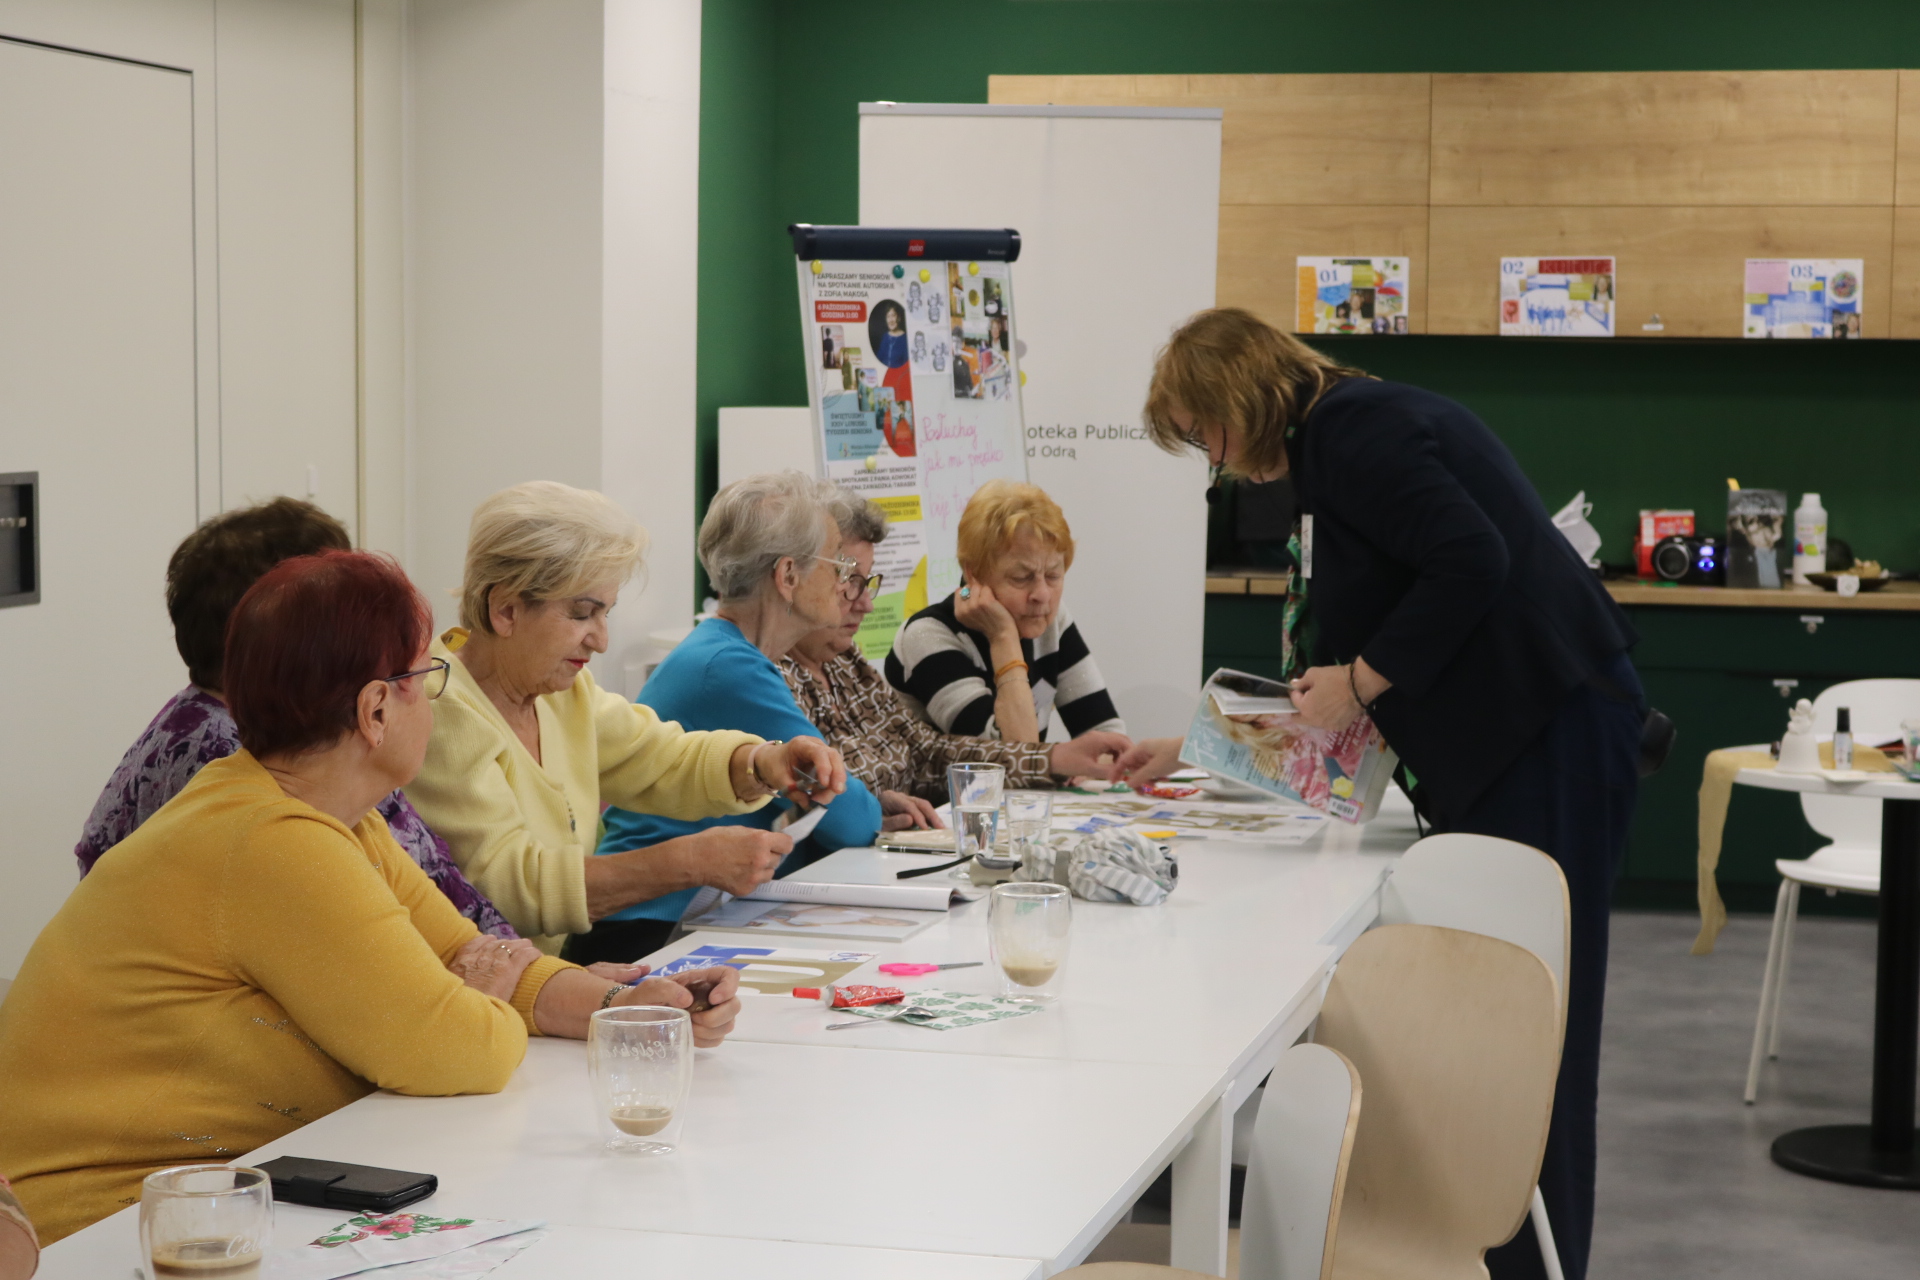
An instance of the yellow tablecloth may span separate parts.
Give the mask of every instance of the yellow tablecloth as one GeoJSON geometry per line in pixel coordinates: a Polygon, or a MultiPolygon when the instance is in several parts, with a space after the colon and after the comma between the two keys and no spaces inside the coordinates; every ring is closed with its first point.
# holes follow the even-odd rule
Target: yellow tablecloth
{"type": "MultiPolygon", "coordinates": [[[[1692,955],[1711,954],[1718,934],[1725,925],[1728,916],[1717,886],[1716,874],[1734,777],[1742,768],[1775,768],[1775,762],[1768,751],[1725,749],[1710,752],[1705,762],[1699,796],[1697,874],[1701,929],[1692,948],[1692,955]]],[[[1854,752],[1854,768],[1866,771],[1895,772],[1893,764],[1877,749],[1856,745],[1854,752]]],[[[1831,743],[1819,744],[1822,767],[1833,768],[1831,743]]]]}

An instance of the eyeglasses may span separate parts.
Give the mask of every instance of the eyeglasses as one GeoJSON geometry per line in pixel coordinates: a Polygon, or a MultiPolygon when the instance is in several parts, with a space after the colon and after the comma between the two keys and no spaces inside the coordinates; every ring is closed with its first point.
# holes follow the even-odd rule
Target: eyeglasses
{"type": "Polygon", "coordinates": [[[827,563],[836,566],[836,582],[843,587],[858,573],[858,563],[844,558],[809,555],[803,558],[827,563]]]}
{"type": "Polygon", "coordinates": [[[877,596],[884,581],[884,574],[874,573],[863,579],[855,578],[842,580],[840,586],[841,591],[848,599],[857,601],[863,596],[870,599],[877,596]]]}
{"type": "Polygon", "coordinates": [[[450,677],[450,664],[448,660],[435,658],[426,667],[383,678],[384,682],[397,683],[418,676],[427,677],[421,686],[428,699],[436,699],[444,692],[450,677]]]}

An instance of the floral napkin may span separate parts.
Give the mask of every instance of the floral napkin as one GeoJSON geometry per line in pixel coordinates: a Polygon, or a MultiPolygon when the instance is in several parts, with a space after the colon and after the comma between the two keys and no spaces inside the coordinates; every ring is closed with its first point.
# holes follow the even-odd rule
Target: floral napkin
{"type": "MultiPolygon", "coordinates": [[[[1016,1003],[999,997],[936,990],[909,990],[903,1005],[929,1009],[939,1015],[931,1018],[898,1019],[905,1024],[940,1030],[946,1030],[1021,1016],[1036,1012],[1042,1006],[1016,1003]]],[[[864,1018],[887,1020],[897,1013],[901,1005],[877,1006],[830,1010],[834,1015],[847,1014],[864,1018]]]]}
{"type": "Polygon", "coordinates": [[[438,1217],[405,1211],[387,1214],[365,1213],[356,1215],[306,1245],[273,1250],[265,1260],[261,1280],[330,1280],[380,1269],[381,1280],[391,1277],[421,1280],[484,1275],[544,1236],[544,1221],[438,1217]]]}

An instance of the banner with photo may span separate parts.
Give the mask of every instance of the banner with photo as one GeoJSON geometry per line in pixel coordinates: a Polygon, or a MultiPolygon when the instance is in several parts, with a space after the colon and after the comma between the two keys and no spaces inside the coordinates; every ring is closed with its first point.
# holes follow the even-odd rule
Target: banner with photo
{"type": "Polygon", "coordinates": [[[874,569],[884,580],[857,642],[870,660],[882,659],[906,618],[961,584],[955,549],[959,517],[977,487],[994,478],[1027,479],[1010,270],[1020,247],[1017,233],[802,226],[793,228],[818,473],[861,492],[887,510],[890,534],[877,548],[874,569]]]}
{"type": "Polygon", "coordinates": [[[1563,256],[1559,257],[1505,257],[1501,258],[1499,334],[1503,336],[1561,337],[1615,337],[1615,259],[1611,256],[1563,256]]]}

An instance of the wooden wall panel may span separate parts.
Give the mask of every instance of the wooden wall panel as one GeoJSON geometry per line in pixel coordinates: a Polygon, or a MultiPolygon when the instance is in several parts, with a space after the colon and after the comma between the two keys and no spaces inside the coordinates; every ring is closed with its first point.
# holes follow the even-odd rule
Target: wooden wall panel
{"type": "Polygon", "coordinates": [[[1421,204],[1397,206],[1296,206],[1250,205],[1221,207],[1217,304],[1244,307],[1282,330],[1295,330],[1297,298],[1296,257],[1309,255],[1408,256],[1410,289],[1409,328],[1416,333],[1426,331],[1428,244],[1427,207],[1421,204]]]}
{"type": "Polygon", "coordinates": [[[1472,206],[1771,205],[1863,205],[1891,203],[1898,72],[1887,70],[1567,73],[1434,76],[1432,204],[1472,206]]]}
{"type": "Polygon", "coordinates": [[[1306,75],[1074,76],[991,76],[988,83],[990,103],[1220,107],[1223,111],[1222,204],[1330,205],[1425,204],[1428,199],[1430,77],[1424,74],[1306,75]]]}
{"type": "MultiPolygon", "coordinates": [[[[1894,209],[1892,283],[1890,292],[1890,338],[1920,339],[1920,206],[1907,206],[1894,209]]],[[[1873,281],[1870,275],[1864,283],[1871,289],[1873,281]]]]}
{"type": "Polygon", "coordinates": [[[1904,206],[1920,206],[1920,70],[1899,70],[1899,106],[1896,151],[1896,180],[1894,204],[1904,206]]]}
{"type": "Polygon", "coordinates": [[[1643,337],[1641,326],[1657,311],[1666,327],[1661,337],[1739,337],[1746,257],[1858,257],[1864,259],[1864,337],[1888,337],[1892,298],[1893,214],[1891,207],[1725,207],[1658,208],[1618,206],[1558,208],[1436,207],[1431,211],[1428,326],[1431,333],[1496,334],[1499,262],[1501,256],[1610,255],[1617,259],[1617,337],[1643,337]]]}

